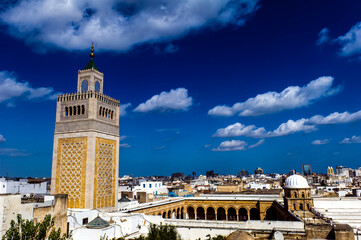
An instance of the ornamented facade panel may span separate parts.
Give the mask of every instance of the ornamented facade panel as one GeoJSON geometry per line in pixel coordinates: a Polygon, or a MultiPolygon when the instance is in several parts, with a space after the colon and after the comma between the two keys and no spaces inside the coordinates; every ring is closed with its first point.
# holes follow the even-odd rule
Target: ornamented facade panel
{"type": "Polygon", "coordinates": [[[57,156],[56,177],[55,194],[68,194],[68,208],[84,208],[85,202],[86,171],[87,149],[87,137],[76,137],[74,138],[60,138],[58,141],[58,152],[57,156]]]}
{"type": "Polygon", "coordinates": [[[93,207],[96,208],[112,207],[115,206],[116,200],[116,191],[115,193],[116,185],[116,141],[97,137],[96,140],[95,165],[94,184],[94,198],[93,207]]]}

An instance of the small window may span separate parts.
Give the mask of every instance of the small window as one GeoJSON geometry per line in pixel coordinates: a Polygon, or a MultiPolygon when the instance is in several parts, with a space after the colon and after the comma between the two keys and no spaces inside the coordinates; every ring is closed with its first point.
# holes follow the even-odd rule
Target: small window
{"type": "Polygon", "coordinates": [[[95,86],[95,90],[96,92],[100,92],[100,83],[97,81],[96,80],[95,86]]]}
{"type": "Polygon", "coordinates": [[[82,114],[85,114],[85,107],[86,106],[82,105],[82,114]]]}
{"type": "Polygon", "coordinates": [[[88,223],[88,218],[83,218],[83,222],[82,220],[84,226],[85,225],[88,223]]]}
{"type": "Polygon", "coordinates": [[[88,90],[88,82],[89,81],[85,80],[83,82],[82,80],[81,89],[82,92],[87,92],[88,90]]]}
{"type": "Polygon", "coordinates": [[[149,184],[149,188],[152,188],[152,184],[149,184]]]}
{"type": "Polygon", "coordinates": [[[144,189],[146,187],[144,183],[143,186],[144,189]]]}

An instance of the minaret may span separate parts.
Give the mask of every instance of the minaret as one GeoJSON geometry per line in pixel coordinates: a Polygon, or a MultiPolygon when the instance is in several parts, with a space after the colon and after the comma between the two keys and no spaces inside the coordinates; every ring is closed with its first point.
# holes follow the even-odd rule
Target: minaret
{"type": "Polygon", "coordinates": [[[68,208],[76,208],[114,210],[117,204],[119,156],[119,101],[103,94],[103,73],[100,72],[94,62],[94,47],[92,43],[90,60],[83,70],[78,70],[77,93],[58,95],[57,100],[57,105],[53,152],[51,187],[51,194],[68,194],[68,208]]]}

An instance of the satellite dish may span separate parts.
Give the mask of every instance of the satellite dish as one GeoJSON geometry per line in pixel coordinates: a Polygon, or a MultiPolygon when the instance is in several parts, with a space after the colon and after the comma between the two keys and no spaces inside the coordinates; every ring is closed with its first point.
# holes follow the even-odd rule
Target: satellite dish
{"type": "Polygon", "coordinates": [[[284,240],[284,237],[282,233],[278,231],[274,232],[274,234],[273,239],[276,240],[284,240]]]}

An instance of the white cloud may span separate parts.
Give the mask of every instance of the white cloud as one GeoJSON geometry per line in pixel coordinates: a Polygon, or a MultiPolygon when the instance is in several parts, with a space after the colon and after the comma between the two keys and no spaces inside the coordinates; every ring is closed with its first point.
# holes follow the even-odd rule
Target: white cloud
{"type": "Polygon", "coordinates": [[[329,142],[329,140],[328,139],[325,139],[321,140],[316,140],[312,141],[312,144],[315,145],[322,145],[330,143],[329,142]]]}
{"type": "Polygon", "coordinates": [[[225,141],[220,144],[217,148],[213,148],[212,151],[237,151],[246,150],[246,146],[249,145],[244,141],[236,140],[233,140],[229,141],[225,141]]]}
{"type": "Polygon", "coordinates": [[[339,36],[335,41],[341,46],[340,55],[342,56],[346,56],[359,55],[361,52],[361,22],[359,22],[350,29],[347,33],[342,36],[339,36]]]}
{"type": "Polygon", "coordinates": [[[32,88],[28,82],[18,82],[14,74],[7,71],[0,71],[0,103],[5,102],[12,101],[17,98],[23,98],[27,100],[42,99],[53,99],[54,92],[52,88],[41,87],[39,88],[32,88]]]}
{"type": "Polygon", "coordinates": [[[123,135],[119,137],[119,141],[121,141],[127,138],[127,136],[123,135]]]}
{"type": "Polygon", "coordinates": [[[298,132],[303,132],[307,133],[318,130],[317,126],[321,125],[336,124],[341,124],[358,121],[361,121],[361,110],[354,113],[345,112],[341,113],[336,112],[332,113],[325,117],[321,115],[316,115],[310,118],[302,118],[295,121],[293,120],[288,120],[287,122],[280,124],[278,128],[272,131],[268,131],[263,127],[256,127],[255,125],[251,125],[247,126],[238,122],[234,124],[230,125],[225,128],[221,128],[217,129],[213,137],[238,137],[242,136],[256,138],[267,138],[285,136],[298,132]]]}
{"type": "Polygon", "coordinates": [[[23,157],[31,155],[29,152],[24,150],[11,148],[0,148],[0,157],[2,154],[2,156],[19,157],[23,157]]]}
{"type": "Polygon", "coordinates": [[[352,122],[361,120],[361,109],[360,111],[353,113],[345,112],[341,113],[335,112],[325,117],[318,115],[313,116],[309,121],[310,124],[321,125],[332,124],[336,124],[352,122]]]}
{"type": "Polygon", "coordinates": [[[242,136],[256,138],[267,138],[284,136],[292,134],[298,132],[310,132],[316,130],[316,127],[312,125],[307,125],[307,119],[303,118],[295,121],[293,120],[288,120],[287,122],[283,123],[276,129],[272,131],[266,131],[266,129],[262,127],[256,127],[255,125],[251,125],[247,126],[237,122],[236,124],[230,125],[225,128],[219,128],[213,136],[216,137],[237,137],[242,136]]]}
{"type": "Polygon", "coordinates": [[[6,142],[6,140],[3,136],[3,135],[0,134],[0,143],[6,142]]]}
{"type": "Polygon", "coordinates": [[[249,149],[257,147],[263,144],[265,141],[266,140],[262,139],[260,140],[256,143],[252,145],[251,145],[248,147],[249,149]]]}
{"type": "Polygon", "coordinates": [[[297,86],[292,86],[288,87],[281,92],[269,92],[257,95],[256,97],[247,99],[245,102],[236,103],[231,107],[224,105],[219,105],[209,110],[207,114],[215,116],[232,116],[236,114],[240,116],[257,116],[272,113],[279,112],[284,110],[297,108],[307,106],[311,104],[315,101],[321,98],[335,94],[341,90],[340,86],[332,88],[333,81],[333,77],[328,76],[324,77],[320,77],[317,79],[312,81],[306,85],[301,87],[297,86]]]}
{"type": "Polygon", "coordinates": [[[55,47],[73,50],[86,49],[91,40],[95,42],[98,49],[124,51],[142,43],[166,42],[183,36],[196,29],[203,28],[234,26],[243,26],[245,22],[258,8],[258,0],[236,0],[196,1],[192,0],[172,1],[157,0],[151,1],[110,0],[105,2],[93,0],[38,0],[34,1],[26,0],[20,0],[12,5],[0,8],[0,20],[2,24],[7,26],[10,34],[29,43],[35,44],[39,47],[55,47]]]}
{"type": "Polygon", "coordinates": [[[166,146],[164,145],[161,146],[152,148],[155,150],[162,150],[166,148],[166,146]]]}
{"type": "Polygon", "coordinates": [[[361,137],[359,136],[353,136],[350,138],[346,138],[344,139],[339,143],[344,144],[350,144],[357,143],[361,143],[361,137]]]}
{"type": "Polygon", "coordinates": [[[163,91],[159,95],[155,95],[144,103],[142,103],[133,111],[140,112],[161,111],[174,110],[178,110],[187,111],[188,109],[192,104],[192,97],[188,97],[188,90],[184,88],[176,88],[178,89],[173,89],[168,92],[163,91]]]}
{"type": "Polygon", "coordinates": [[[127,104],[123,104],[119,106],[119,116],[121,117],[126,115],[127,113],[126,109],[131,106],[131,103],[125,103],[127,104]]]}
{"type": "Polygon", "coordinates": [[[123,144],[119,144],[119,148],[129,148],[132,146],[127,143],[121,143],[123,144]]]}
{"type": "Polygon", "coordinates": [[[321,45],[326,43],[329,42],[330,38],[329,34],[329,30],[328,28],[324,28],[319,32],[318,36],[317,45],[321,45]]]}
{"type": "Polygon", "coordinates": [[[205,143],[204,148],[210,148],[211,146],[211,144],[206,144],[205,143]]]}

